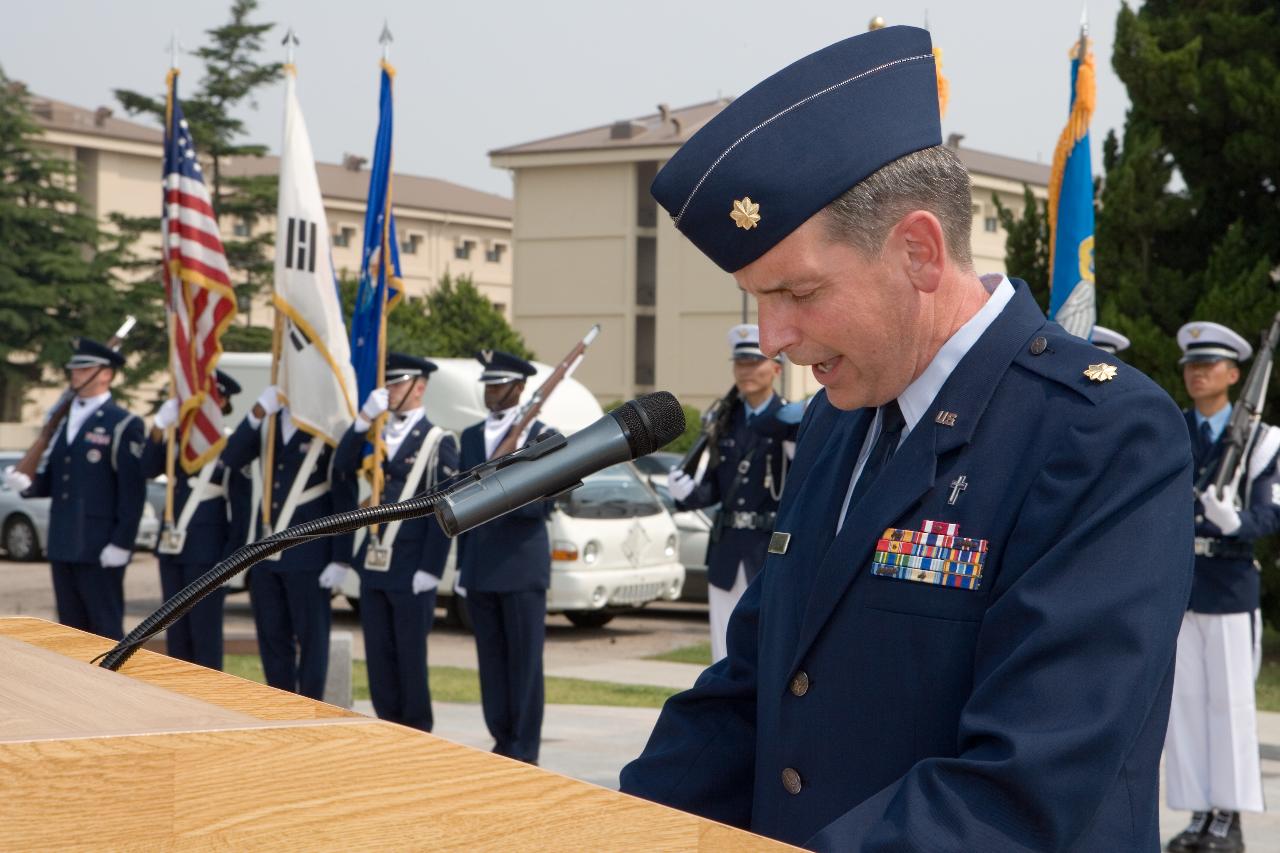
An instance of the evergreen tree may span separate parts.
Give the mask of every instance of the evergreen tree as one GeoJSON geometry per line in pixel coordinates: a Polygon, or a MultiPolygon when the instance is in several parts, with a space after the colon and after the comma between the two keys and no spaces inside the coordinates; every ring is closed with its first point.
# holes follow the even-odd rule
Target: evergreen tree
{"type": "MultiPolygon", "coordinates": [[[[1179,326],[1192,319],[1221,322],[1255,342],[1280,307],[1276,278],[1280,255],[1280,15],[1274,0],[1147,0],[1137,11],[1123,6],[1118,16],[1113,64],[1132,100],[1121,143],[1111,134],[1104,148],[1105,182],[1097,224],[1096,260],[1101,322],[1129,335],[1134,345],[1123,356],[1157,380],[1182,404],[1187,404],[1174,336],[1179,326]]],[[[1265,554],[1263,612],[1274,625],[1280,623],[1280,577],[1273,554],[1265,554]]],[[[1274,422],[1279,384],[1274,373],[1265,420],[1274,422]]]]}
{"type": "Polygon", "coordinates": [[[1005,207],[997,195],[993,193],[992,199],[997,211],[997,217],[1006,234],[1005,265],[1009,275],[1023,279],[1029,285],[1030,291],[1042,309],[1047,312],[1049,303],[1049,231],[1047,211],[1047,202],[1036,199],[1030,187],[1024,183],[1024,205],[1022,215],[1017,217],[1010,208],[1005,207]]]}
{"type": "Polygon", "coordinates": [[[25,87],[9,81],[0,70],[0,234],[5,235],[0,250],[0,420],[19,420],[25,390],[45,380],[47,368],[60,369],[70,355],[70,338],[81,335],[101,340],[108,338],[129,313],[140,321],[125,348],[131,364],[122,384],[143,379],[164,362],[164,332],[161,299],[144,281],[120,277],[132,256],[132,233],[100,228],[76,191],[76,163],[52,154],[38,142],[42,134],[30,115],[25,87]]]}
{"type": "MultiPolygon", "coordinates": [[[[244,121],[232,115],[242,104],[256,108],[255,93],[279,79],[283,64],[258,62],[264,36],[275,24],[250,22],[249,18],[258,6],[257,0],[234,0],[227,24],[208,30],[209,43],[192,52],[204,65],[204,76],[194,89],[179,84],[179,97],[199,154],[210,166],[205,170],[216,218],[221,226],[225,216],[245,225],[250,236],[224,238],[223,243],[234,286],[242,305],[251,305],[253,297],[271,288],[274,270],[273,233],[253,234],[260,219],[274,215],[277,207],[277,176],[228,176],[223,173],[228,157],[260,157],[267,152],[266,146],[238,142],[245,133],[244,121]]],[[[115,90],[116,97],[129,114],[146,114],[163,126],[166,112],[166,96],[155,97],[128,90],[115,90]]],[[[253,321],[248,311],[240,312],[246,325],[253,321]]]]}

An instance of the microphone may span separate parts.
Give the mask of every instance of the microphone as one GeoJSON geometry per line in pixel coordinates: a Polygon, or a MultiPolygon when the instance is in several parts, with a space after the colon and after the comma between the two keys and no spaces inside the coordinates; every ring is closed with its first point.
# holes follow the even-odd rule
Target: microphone
{"type": "Polygon", "coordinates": [[[652,453],[684,433],[684,410],[670,392],[655,392],[630,401],[570,438],[558,433],[548,435],[512,453],[463,473],[441,490],[396,503],[361,508],[295,525],[238,549],[164,603],[100,658],[103,669],[118,670],[142,644],[187,613],[195,604],[227,580],[269,556],[312,539],[352,532],[362,527],[435,514],[443,530],[451,537],[538,499],[559,494],[579,485],[582,477],[608,466],[652,453]]]}
{"type": "Polygon", "coordinates": [[[651,453],[681,435],[685,428],[684,413],[677,399],[668,392],[655,392],[628,402],[567,439],[563,435],[552,434],[494,462],[492,470],[481,470],[477,479],[465,481],[444,493],[435,508],[436,519],[446,534],[452,537],[538,499],[561,494],[579,485],[583,477],[608,466],[651,453]]]}

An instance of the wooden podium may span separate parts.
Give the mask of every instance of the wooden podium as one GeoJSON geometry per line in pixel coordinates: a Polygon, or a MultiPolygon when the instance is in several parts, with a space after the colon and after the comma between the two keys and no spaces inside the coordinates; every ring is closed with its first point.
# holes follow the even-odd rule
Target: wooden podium
{"type": "Polygon", "coordinates": [[[391,724],[147,651],[138,651],[117,674],[87,663],[114,645],[102,638],[34,618],[0,619],[0,850],[230,849],[561,850],[793,850],[775,841],[391,724]]]}

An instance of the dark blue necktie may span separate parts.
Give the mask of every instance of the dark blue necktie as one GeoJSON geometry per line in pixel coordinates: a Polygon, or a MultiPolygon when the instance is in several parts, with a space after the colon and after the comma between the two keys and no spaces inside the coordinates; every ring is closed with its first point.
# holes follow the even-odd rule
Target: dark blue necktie
{"type": "Polygon", "coordinates": [[[881,472],[891,459],[899,443],[905,421],[898,404],[896,400],[880,408],[881,422],[879,435],[868,457],[859,477],[848,505],[850,513],[878,478],[881,472]]]}
{"type": "Polygon", "coordinates": [[[1211,450],[1214,442],[1210,425],[1208,421],[1204,421],[1200,424],[1199,431],[1199,441],[1201,448],[1201,458],[1207,457],[1211,450]]]}

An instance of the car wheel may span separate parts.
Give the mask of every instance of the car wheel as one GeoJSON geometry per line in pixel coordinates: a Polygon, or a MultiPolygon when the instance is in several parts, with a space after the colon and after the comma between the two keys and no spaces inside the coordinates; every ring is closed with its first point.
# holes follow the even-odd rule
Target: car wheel
{"type": "Polygon", "coordinates": [[[580,628],[601,628],[613,620],[616,614],[601,610],[592,611],[566,611],[565,615],[574,626],[580,628]]]}
{"type": "Polygon", "coordinates": [[[3,539],[5,549],[10,559],[18,561],[32,561],[40,558],[40,549],[37,535],[34,525],[26,516],[19,515],[9,519],[4,528],[3,539]]]}

